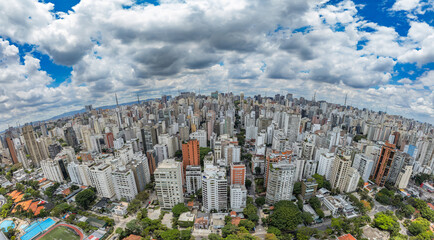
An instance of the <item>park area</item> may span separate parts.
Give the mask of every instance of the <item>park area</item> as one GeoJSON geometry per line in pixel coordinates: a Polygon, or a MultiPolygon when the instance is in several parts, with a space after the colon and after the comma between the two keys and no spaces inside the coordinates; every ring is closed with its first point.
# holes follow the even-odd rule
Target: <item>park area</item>
{"type": "Polygon", "coordinates": [[[68,227],[62,226],[58,226],[48,232],[38,239],[39,240],[80,240],[80,236],[72,229],[68,227]]]}

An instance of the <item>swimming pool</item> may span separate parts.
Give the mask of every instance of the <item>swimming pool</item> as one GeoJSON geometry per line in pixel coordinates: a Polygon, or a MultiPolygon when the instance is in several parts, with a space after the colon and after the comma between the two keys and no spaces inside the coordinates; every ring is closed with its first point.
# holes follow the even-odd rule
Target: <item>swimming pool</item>
{"type": "Polygon", "coordinates": [[[41,222],[37,221],[39,222],[32,223],[29,227],[26,228],[26,234],[24,234],[21,238],[21,240],[30,240],[32,239],[40,233],[46,230],[55,224],[55,222],[53,219],[49,218],[48,217],[45,221],[41,222]]]}
{"type": "Polygon", "coordinates": [[[10,227],[15,228],[15,225],[13,221],[11,220],[7,220],[3,221],[0,225],[0,229],[4,232],[8,232],[8,228],[10,227]]]}

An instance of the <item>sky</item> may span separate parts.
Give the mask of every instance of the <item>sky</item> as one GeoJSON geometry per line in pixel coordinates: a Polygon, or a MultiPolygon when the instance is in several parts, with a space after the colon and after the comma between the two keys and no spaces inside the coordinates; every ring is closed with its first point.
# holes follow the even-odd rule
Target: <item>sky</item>
{"type": "Polygon", "coordinates": [[[185,91],[208,93],[215,91],[267,95],[292,93],[310,99],[316,91],[316,99],[343,104],[346,93],[350,105],[399,115],[434,124],[434,0],[362,0],[346,1],[304,0],[236,0],[162,0],[158,1],[128,0],[16,0],[12,1],[0,0],[0,130],[28,122],[47,119],[65,112],[82,109],[86,105],[102,106],[114,104],[114,94],[117,93],[120,102],[134,101],[137,95],[144,99],[185,91]]]}

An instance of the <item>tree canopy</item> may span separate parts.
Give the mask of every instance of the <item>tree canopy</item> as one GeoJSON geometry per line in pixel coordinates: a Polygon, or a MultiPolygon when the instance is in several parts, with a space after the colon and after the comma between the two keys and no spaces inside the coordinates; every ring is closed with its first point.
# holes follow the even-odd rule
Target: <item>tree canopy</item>
{"type": "Polygon", "coordinates": [[[189,210],[185,205],[184,203],[178,203],[180,204],[176,204],[172,209],[172,211],[175,217],[179,217],[182,213],[186,212],[190,211],[189,210]]]}
{"type": "Polygon", "coordinates": [[[84,209],[89,209],[89,208],[97,198],[95,193],[92,189],[88,188],[78,193],[75,198],[78,205],[84,209]]]}
{"type": "Polygon", "coordinates": [[[290,201],[280,201],[274,205],[275,208],[273,212],[269,217],[269,225],[277,228],[282,231],[294,231],[301,222],[302,224],[301,212],[295,204],[290,201]]]}

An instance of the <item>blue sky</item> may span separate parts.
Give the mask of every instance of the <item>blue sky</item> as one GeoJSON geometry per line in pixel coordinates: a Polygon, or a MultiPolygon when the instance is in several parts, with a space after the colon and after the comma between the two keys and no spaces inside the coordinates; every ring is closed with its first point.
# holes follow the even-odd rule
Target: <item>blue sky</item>
{"type": "Polygon", "coordinates": [[[267,92],[271,95],[290,91],[299,96],[310,97],[317,91],[317,99],[340,102],[344,93],[361,107],[383,109],[387,106],[389,112],[432,123],[434,118],[434,46],[433,0],[394,0],[374,1],[362,0],[330,1],[324,4],[317,0],[297,1],[272,0],[268,2],[257,0],[244,0],[225,2],[217,0],[200,1],[82,0],[52,0],[48,1],[16,0],[14,5],[0,2],[0,65],[3,69],[0,82],[7,82],[0,89],[0,130],[18,118],[24,121],[42,120],[66,111],[82,109],[85,104],[100,106],[112,103],[114,93],[118,94],[121,102],[132,101],[137,93],[142,94],[141,98],[156,97],[164,94],[201,88],[201,92],[223,91],[229,87],[235,93],[243,92],[247,95],[267,92]]]}

